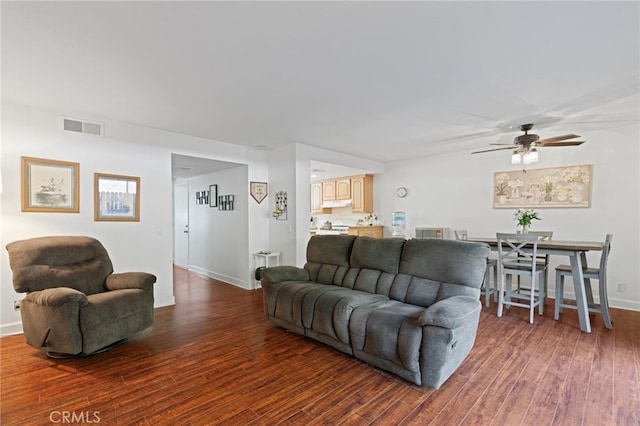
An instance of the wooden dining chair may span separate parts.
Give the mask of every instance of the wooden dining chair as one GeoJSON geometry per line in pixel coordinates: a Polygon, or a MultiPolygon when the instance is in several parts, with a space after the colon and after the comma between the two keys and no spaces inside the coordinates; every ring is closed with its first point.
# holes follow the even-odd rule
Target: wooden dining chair
{"type": "Polygon", "coordinates": [[[504,306],[516,306],[529,308],[530,314],[529,322],[533,324],[534,312],[536,305],[541,316],[543,314],[544,304],[544,285],[539,285],[539,280],[544,277],[545,268],[544,264],[537,261],[537,250],[539,238],[536,234],[519,234],[497,233],[498,259],[498,267],[500,278],[498,309],[498,317],[502,316],[504,306]],[[518,288],[512,289],[512,279],[514,275],[530,278],[531,288],[525,290],[518,288]]]}
{"type": "MultiPolygon", "coordinates": [[[[494,296],[494,301],[497,302],[498,297],[497,293],[498,289],[498,272],[497,259],[493,258],[487,258],[487,263],[484,280],[481,289],[481,295],[484,295],[486,308],[490,306],[490,298],[493,293],[494,296]],[[491,275],[493,275],[493,280],[491,280],[491,275]]],[[[468,234],[467,230],[454,230],[456,240],[468,240],[468,234]]]]}
{"type": "MultiPolygon", "coordinates": [[[[600,263],[598,268],[583,268],[585,292],[587,297],[588,311],[602,314],[606,328],[612,329],[612,324],[609,311],[607,289],[607,261],[611,248],[612,234],[607,234],[605,240],[601,256],[600,263]],[[599,304],[594,303],[590,279],[597,279],[599,287],[599,304]]],[[[554,319],[558,320],[563,308],[577,309],[576,302],[574,299],[568,299],[564,297],[564,280],[566,276],[572,277],[572,270],[570,265],[560,265],[556,267],[556,287],[554,319]],[[570,302],[573,304],[568,304],[564,302],[570,302]]]]}

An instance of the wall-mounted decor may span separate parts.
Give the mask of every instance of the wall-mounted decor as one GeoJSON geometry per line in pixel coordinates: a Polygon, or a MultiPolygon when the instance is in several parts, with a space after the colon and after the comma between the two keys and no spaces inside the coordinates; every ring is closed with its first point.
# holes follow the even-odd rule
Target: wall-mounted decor
{"type": "Polygon", "coordinates": [[[21,157],[21,188],[22,212],[46,212],[79,213],[79,163],[26,157],[21,157]]]}
{"type": "Polygon", "coordinates": [[[278,191],[280,192],[276,192],[275,201],[275,209],[272,213],[272,216],[277,220],[287,220],[287,192],[283,191],[278,191]]]}
{"type": "Polygon", "coordinates": [[[196,204],[200,205],[204,205],[209,203],[209,191],[204,190],[206,191],[200,191],[196,192],[196,204]]]}
{"type": "Polygon", "coordinates": [[[209,206],[212,207],[217,207],[218,205],[218,195],[217,184],[213,184],[209,186],[209,206]]]}
{"type": "Polygon", "coordinates": [[[268,186],[266,182],[250,182],[250,193],[253,198],[260,204],[268,194],[268,186]]]}
{"type": "Polygon", "coordinates": [[[500,172],[494,174],[493,208],[582,208],[590,206],[590,201],[592,174],[592,165],[577,165],[573,166],[550,168],[500,172]]]}
{"type": "Polygon", "coordinates": [[[218,206],[219,210],[233,210],[234,208],[234,195],[222,195],[218,197],[218,206]]]}
{"type": "Polygon", "coordinates": [[[140,220],[140,177],[125,176],[99,173],[94,173],[94,221],[132,221],[136,222],[140,220]]]}

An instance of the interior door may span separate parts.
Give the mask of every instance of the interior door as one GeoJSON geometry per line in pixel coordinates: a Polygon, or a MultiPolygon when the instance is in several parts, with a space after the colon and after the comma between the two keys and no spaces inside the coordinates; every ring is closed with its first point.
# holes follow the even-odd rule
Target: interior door
{"type": "Polygon", "coordinates": [[[178,184],[174,185],[174,265],[188,270],[189,260],[189,197],[188,199],[189,191],[188,184],[178,184]]]}

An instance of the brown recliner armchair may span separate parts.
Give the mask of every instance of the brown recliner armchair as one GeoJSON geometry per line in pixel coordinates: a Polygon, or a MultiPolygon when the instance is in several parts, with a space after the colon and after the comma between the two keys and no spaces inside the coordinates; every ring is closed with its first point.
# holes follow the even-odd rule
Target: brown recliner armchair
{"type": "Polygon", "coordinates": [[[26,342],[33,347],[47,351],[47,355],[54,358],[87,355],[107,350],[132,335],[152,325],[154,300],[153,287],[157,277],[143,272],[113,273],[113,266],[106,250],[98,240],[84,236],[55,236],[34,238],[12,242],[6,246],[13,275],[13,285],[16,292],[27,294],[19,303],[26,342]]]}

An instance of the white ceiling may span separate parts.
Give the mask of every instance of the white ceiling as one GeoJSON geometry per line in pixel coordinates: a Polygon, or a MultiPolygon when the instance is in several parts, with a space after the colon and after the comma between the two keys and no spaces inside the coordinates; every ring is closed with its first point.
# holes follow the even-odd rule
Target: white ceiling
{"type": "Polygon", "coordinates": [[[542,138],[570,132],[581,134],[588,141],[588,131],[607,126],[638,125],[640,64],[640,2],[185,2],[2,2],[2,99],[60,110],[64,112],[97,116],[232,143],[271,148],[297,142],[383,161],[398,160],[441,152],[483,149],[491,142],[510,142],[523,122],[532,122],[542,138]]]}

